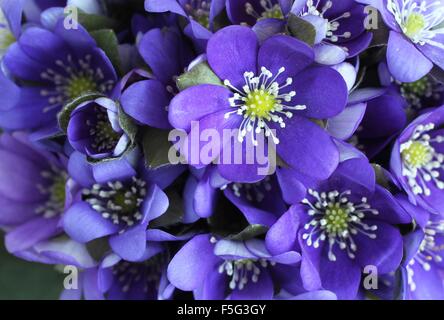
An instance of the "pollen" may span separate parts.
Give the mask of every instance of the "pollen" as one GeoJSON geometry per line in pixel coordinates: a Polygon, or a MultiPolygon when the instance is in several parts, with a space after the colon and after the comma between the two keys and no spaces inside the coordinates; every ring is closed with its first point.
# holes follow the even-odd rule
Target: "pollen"
{"type": "Polygon", "coordinates": [[[256,116],[262,118],[269,118],[269,113],[274,110],[276,104],[276,100],[275,96],[266,91],[262,90],[255,90],[247,95],[245,104],[247,108],[246,112],[248,116],[256,116]]]}
{"type": "Polygon", "coordinates": [[[411,166],[415,168],[420,168],[424,166],[431,161],[432,157],[431,156],[431,151],[429,146],[419,141],[413,141],[410,146],[403,150],[402,155],[403,160],[411,166]]]}
{"type": "Polygon", "coordinates": [[[95,83],[91,77],[85,76],[78,76],[80,77],[76,77],[72,78],[68,85],[66,89],[67,96],[71,99],[74,99],[86,93],[90,92],[94,92],[98,90],[97,84],[95,83]]]}
{"type": "Polygon", "coordinates": [[[407,19],[405,25],[405,33],[408,37],[413,38],[420,32],[423,30],[426,25],[426,21],[423,15],[419,13],[415,13],[410,14],[407,19]]]}

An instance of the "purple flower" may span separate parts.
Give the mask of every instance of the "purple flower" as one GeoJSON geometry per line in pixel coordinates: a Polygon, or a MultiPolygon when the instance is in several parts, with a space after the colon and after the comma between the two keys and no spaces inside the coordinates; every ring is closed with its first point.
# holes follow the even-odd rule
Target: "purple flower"
{"type": "Polygon", "coordinates": [[[137,171],[130,165],[126,158],[103,163],[92,167],[78,163],[83,160],[74,154],[70,160],[70,172],[77,183],[81,186],[81,190],[77,193],[75,202],[66,212],[62,220],[64,229],[71,238],[81,243],[87,243],[95,239],[107,237],[112,250],[125,260],[132,261],[137,261],[143,257],[146,247],[146,231],[150,222],[165,213],[169,205],[168,197],[157,185],[150,180],[148,172],[143,168],[137,171]]]}
{"type": "Polygon", "coordinates": [[[23,8],[22,1],[5,0],[0,3],[0,58],[2,58],[8,49],[11,44],[13,44],[20,35],[22,30],[21,22],[22,18],[23,8]]]}
{"type": "Polygon", "coordinates": [[[66,29],[61,18],[57,23],[53,31],[46,30],[40,27],[31,27],[25,30],[17,42],[10,47],[3,61],[7,70],[20,86],[20,97],[14,107],[6,110],[1,110],[0,125],[4,128],[10,130],[40,130],[52,132],[57,131],[56,115],[65,103],[88,92],[109,93],[116,82],[116,74],[110,61],[103,51],[97,47],[96,41],[81,27],[77,29],[66,29]]]}
{"type": "Polygon", "coordinates": [[[440,107],[417,118],[403,131],[397,140],[393,148],[391,159],[391,171],[400,185],[407,193],[411,202],[421,206],[433,213],[442,214],[444,209],[444,203],[442,200],[444,193],[444,181],[442,178],[444,174],[444,135],[441,127],[444,121],[444,107],[440,107]]]}
{"type": "Polygon", "coordinates": [[[300,269],[303,287],[308,290],[326,289],[336,293],[339,299],[353,299],[357,296],[363,268],[368,265],[376,266],[380,275],[395,271],[400,264],[403,254],[401,233],[394,225],[410,223],[411,218],[388,191],[375,184],[375,173],[367,160],[358,158],[342,162],[329,180],[309,185],[308,194],[301,204],[293,205],[276,223],[267,233],[266,242],[268,250],[274,254],[282,253],[294,248],[300,247],[302,258],[300,269]]]}
{"type": "Polygon", "coordinates": [[[169,129],[171,126],[168,120],[168,106],[177,89],[175,80],[184,70],[191,60],[191,51],[189,47],[183,40],[178,32],[173,29],[152,29],[143,36],[139,44],[139,51],[144,60],[152,71],[152,74],[139,71],[134,71],[127,75],[120,83],[118,88],[119,90],[120,102],[124,112],[142,124],[162,129],[169,129]]]}
{"type": "Polygon", "coordinates": [[[278,255],[271,255],[266,249],[263,241],[254,239],[246,241],[217,240],[209,235],[205,234],[196,236],[183,246],[173,258],[168,267],[168,278],[176,288],[186,291],[193,291],[195,299],[218,300],[224,299],[241,300],[269,300],[274,297],[275,287],[285,287],[285,283],[279,284],[273,280],[278,278],[277,273],[294,272],[294,267],[300,260],[299,253],[291,251],[278,255]]]}
{"type": "Polygon", "coordinates": [[[169,282],[166,277],[166,273],[169,260],[169,251],[159,244],[151,243],[146,247],[148,248],[144,255],[143,260],[135,262],[130,262],[123,260],[114,253],[108,254],[103,258],[98,266],[85,269],[80,275],[80,280],[79,289],[74,292],[71,290],[65,290],[62,294],[61,298],[67,300],[79,299],[83,296],[87,300],[160,300],[170,299],[175,289],[169,282]]]}
{"type": "Polygon", "coordinates": [[[444,37],[442,25],[444,18],[444,3],[440,0],[360,0],[360,2],[370,4],[379,10],[383,18],[385,23],[390,29],[390,34],[388,42],[387,55],[388,68],[393,76],[398,80],[402,82],[413,82],[418,80],[427,75],[434,65],[444,70],[444,61],[442,57],[444,53],[444,37]]]}
{"type": "Polygon", "coordinates": [[[405,196],[401,196],[397,199],[403,207],[410,213],[417,223],[417,227],[415,231],[405,236],[405,255],[402,270],[404,288],[404,299],[426,300],[433,299],[444,299],[444,284],[442,275],[442,271],[444,267],[444,252],[443,248],[444,240],[444,221],[438,216],[432,215],[420,207],[412,205],[405,196]]]}
{"type": "MultiPolygon", "coordinates": [[[[328,134],[309,119],[325,119],[335,116],[344,109],[347,98],[347,87],[340,74],[333,69],[313,65],[314,55],[312,49],[305,44],[291,37],[280,35],[270,38],[259,47],[257,37],[251,29],[241,26],[231,26],[218,31],[209,41],[207,51],[208,63],[220,79],[224,81],[225,86],[206,84],[191,87],[181,92],[172,100],[169,110],[169,121],[175,128],[190,132],[192,124],[197,121],[201,130],[216,129],[222,138],[224,129],[238,130],[237,138],[226,141],[222,141],[221,145],[230,144],[231,148],[223,148],[212,157],[222,159],[225,150],[229,159],[233,159],[232,151],[246,148],[247,144],[257,146],[257,137],[263,134],[276,145],[277,154],[289,165],[304,173],[322,178],[328,177],[335,169],[339,159],[338,150],[328,134]]],[[[229,181],[244,182],[255,182],[259,180],[257,158],[254,164],[233,165],[229,164],[218,164],[219,173],[229,181]]]]}
{"type": "Polygon", "coordinates": [[[330,65],[338,64],[348,58],[354,57],[367,49],[372,39],[372,34],[366,31],[364,21],[366,17],[364,10],[364,6],[353,0],[309,0],[307,1],[297,0],[293,5],[291,12],[312,24],[316,30],[315,47],[315,60],[319,63],[330,65]]]}
{"type": "Polygon", "coordinates": [[[109,157],[119,157],[127,150],[130,143],[130,139],[120,125],[119,113],[119,108],[115,102],[107,98],[99,98],[93,101],[88,101],[81,104],[72,111],[68,125],[67,132],[67,137],[72,147],[78,151],[85,154],[94,159],[101,159],[109,157]]]}
{"type": "Polygon", "coordinates": [[[224,191],[224,195],[240,210],[250,225],[260,225],[270,227],[274,224],[279,217],[287,211],[287,207],[280,194],[280,190],[277,181],[276,176],[268,176],[261,181],[251,184],[234,183],[227,185],[224,191]]]}
{"type": "Polygon", "coordinates": [[[145,0],[145,9],[149,12],[156,12],[160,13],[165,12],[171,12],[188,18],[193,25],[192,28],[199,28],[198,25],[206,29],[212,29],[214,18],[224,9],[226,0],[145,0]]]}
{"type": "Polygon", "coordinates": [[[433,78],[432,76],[428,75],[414,82],[408,83],[403,83],[394,79],[389,72],[388,67],[386,63],[381,63],[378,68],[378,72],[381,84],[393,91],[400,93],[407,102],[408,104],[407,111],[414,114],[431,107],[436,107],[444,104],[444,85],[433,78]]]}
{"type": "Polygon", "coordinates": [[[229,19],[234,24],[248,24],[252,26],[257,22],[264,19],[282,19],[289,13],[291,6],[291,1],[287,0],[265,0],[267,1],[259,0],[226,0],[226,8],[229,19]]]}
{"type": "Polygon", "coordinates": [[[0,226],[7,231],[5,243],[9,252],[19,255],[36,245],[60,234],[62,230],[59,224],[61,215],[65,211],[65,206],[71,203],[71,195],[66,191],[68,176],[66,170],[67,159],[63,156],[54,154],[38,146],[32,145],[27,136],[18,132],[12,135],[4,134],[0,137],[0,152],[2,160],[0,166],[0,202],[2,209],[0,215],[0,226]]]}

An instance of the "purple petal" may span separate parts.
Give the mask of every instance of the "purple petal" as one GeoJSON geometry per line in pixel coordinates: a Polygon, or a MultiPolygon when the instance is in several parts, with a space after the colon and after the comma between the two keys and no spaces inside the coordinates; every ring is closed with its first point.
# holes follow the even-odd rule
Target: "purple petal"
{"type": "Polygon", "coordinates": [[[341,140],[346,140],[350,138],[355,132],[360,124],[364,116],[366,110],[367,104],[363,103],[357,103],[359,104],[352,105],[345,108],[343,112],[336,116],[328,120],[326,129],[332,136],[341,140]]]}
{"type": "Polygon", "coordinates": [[[192,121],[197,121],[206,116],[221,110],[229,109],[230,105],[228,101],[232,94],[228,89],[222,86],[210,85],[197,85],[189,88],[183,91],[172,100],[169,109],[169,121],[175,128],[190,131],[192,121]]]}
{"type": "Polygon", "coordinates": [[[360,233],[355,237],[357,248],[356,258],[358,263],[363,267],[370,265],[376,266],[378,269],[378,273],[385,274],[396,270],[400,265],[403,255],[403,241],[400,233],[396,228],[384,223],[378,222],[374,220],[366,220],[365,223],[369,225],[376,225],[378,229],[373,233],[377,234],[375,239],[371,239],[367,236],[360,233]]]}
{"type": "Polygon", "coordinates": [[[167,91],[165,87],[161,82],[154,80],[148,80],[146,81],[141,81],[134,84],[125,90],[120,100],[123,110],[130,116],[143,124],[162,129],[167,129],[171,128],[168,119],[167,107],[169,104],[171,96],[167,91]]]}
{"type": "Polygon", "coordinates": [[[229,80],[234,87],[241,87],[245,84],[244,75],[245,72],[257,72],[257,65],[258,41],[256,34],[250,28],[242,26],[230,26],[220,30],[209,40],[207,48],[207,55],[208,61],[211,67],[221,80],[229,80]]]}
{"type": "Polygon", "coordinates": [[[7,233],[5,239],[5,245],[8,251],[12,253],[28,249],[37,243],[46,240],[55,235],[59,232],[58,224],[60,219],[54,218],[49,219],[43,218],[38,217],[25,223],[18,227],[7,233]]]}
{"type": "Polygon", "coordinates": [[[99,213],[95,211],[87,204],[83,202],[79,202],[68,209],[63,217],[63,225],[66,232],[73,239],[82,243],[85,243],[95,239],[116,233],[118,231],[118,227],[108,220],[103,218],[99,213]]]}
{"type": "Polygon", "coordinates": [[[308,176],[321,179],[328,178],[337,167],[339,160],[339,153],[337,148],[327,133],[317,125],[306,119],[295,115],[293,118],[286,121],[286,128],[282,129],[276,129],[280,142],[277,146],[277,154],[288,164],[301,173],[308,176]]]}
{"type": "Polygon", "coordinates": [[[297,242],[297,233],[299,226],[299,217],[296,212],[299,208],[299,206],[292,206],[270,229],[267,233],[266,238],[266,245],[271,254],[275,255],[280,254],[293,250],[297,242]]]}
{"type": "Polygon", "coordinates": [[[220,259],[213,254],[214,246],[210,241],[210,235],[200,235],[195,237],[184,245],[171,261],[168,267],[168,278],[173,285],[182,290],[191,291],[201,287],[209,272],[215,268],[216,264],[220,259]],[[205,256],[205,260],[201,258],[205,256]]]}
{"type": "Polygon", "coordinates": [[[289,77],[294,78],[303,70],[313,63],[314,59],[314,54],[312,49],[308,45],[303,42],[291,37],[283,35],[276,35],[265,41],[259,50],[258,61],[258,67],[260,68],[265,67],[275,75],[277,74],[282,67],[285,67],[285,71],[281,74],[280,78],[282,83],[289,77]]]}
{"type": "Polygon", "coordinates": [[[296,91],[296,95],[292,100],[291,105],[306,105],[306,109],[296,114],[318,119],[324,119],[335,116],[344,110],[347,102],[348,94],[347,86],[342,76],[336,70],[326,67],[312,67],[300,73],[293,81],[292,90],[296,91]]]}
{"type": "Polygon", "coordinates": [[[425,76],[433,67],[433,63],[427,58],[410,42],[397,32],[391,31],[389,38],[387,53],[388,66],[391,73],[396,79],[402,82],[413,82],[418,80],[425,76]]]}
{"type": "Polygon", "coordinates": [[[144,255],[146,246],[146,235],[145,226],[141,225],[130,229],[121,234],[110,237],[109,242],[111,247],[115,253],[119,255],[123,259],[129,261],[137,261],[144,255]]]}

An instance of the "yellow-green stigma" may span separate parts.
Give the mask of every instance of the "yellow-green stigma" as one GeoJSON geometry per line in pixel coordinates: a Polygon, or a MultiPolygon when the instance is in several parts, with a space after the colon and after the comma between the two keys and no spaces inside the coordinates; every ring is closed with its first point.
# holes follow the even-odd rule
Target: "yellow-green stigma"
{"type": "Polygon", "coordinates": [[[327,208],[325,212],[325,221],[326,223],[325,228],[329,234],[334,234],[338,235],[343,233],[344,231],[348,230],[349,210],[346,208],[341,207],[341,203],[329,203],[327,208]]]}
{"type": "Polygon", "coordinates": [[[50,189],[51,199],[52,199],[57,203],[62,206],[64,205],[66,196],[66,190],[65,192],[66,186],[66,180],[67,180],[65,175],[61,175],[54,178],[54,182],[50,189]]]}
{"type": "Polygon", "coordinates": [[[414,168],[420,168],[426,165],[430,160],[431,162],[432,157],[431,153],[432,153],[431,147],[419,141],[413,141],[407,148],[402,151],[402,157],[404,161],[414,168]]]}
{"type": "Polygon", "coordinates": [[[120,232],[122,233],[126,231],[126,227],[130,227],[142,220],[141,208],[146,196],[147,192],[146,182],[140,179],[133,177],[131,182],[123,183],[119,181],[115,182],[110,182],[105,185],[94,184],[92,189],[85,189],[82,193],[84,201],[91,205],[92,209],[98,212],[104,218],[110,220],[113,224],[121,226],[122,228],[120,232]]]}
{"type": "Polygon", "coordinates": [[[91,77],[85,76],[78,76],[80,77],[75,77],[69,81],[69,83],[66,88],[66,94],[69,99],[74,99],[86,93],[90,92],[94,92],[98,91],[98,89],[97,85],[91,77]]]}
{"type": "Polygon", "coordinates": [[[265,10],[262,14],[262,18],[268,18],[283,19],[284,17],[284,16],[281,9],[279,5],[274,5],[273,7],[265,10]]]}
{"type": "Polygon", "coordinates": [[[422,14],[414,12],[409,15],[405,23],[404,29],[404,33],[410,38],[413,38],[418,35],[418,33],[422,31],[424,28],[426,24],[425,18],[422,14]]]}
{"type": "Polygon", "coordinates": [[[249,93],[246,98],[245,104],[247,108],[245,113],[249,116],[256,116],[262,118],[268,118],[270,112],[274,110],[276,102],[275,96],[263,90],[256,90],[249,93]]]}
{"type": "Polygon", "coordinates": [[[0,50],[2,51],[6,51],[9,47],[11,45],[16,42],[16,39],[9,29],[4,28],[0,28],[0,50]]]}
{"type": "Polygon", "coordinates": [[[405,178],[413,193],[417,195],[431,196],[432,192],[432,185],[439,189],[444,190],[444,182],[442,179],[442,170],[444,170],[444,154],[440,152],[436,147],[444,142],[444,136],[440,135],[433,135],[431,132],[436,129],[433,122],[428,124],[421,124],[414,128],[410,139],[400,145],[400,153],[402,160],[402,174],[405,178]]]}
{"type": "Polygon", "coordinates": [[[41,206],[36,209],[36,213],[42,215],[46,218],[50,218],[54,217],[62,212],[65,206],[66,192],[66,184],[68,177],[67,173],[56,168],[52,168],[51,170],[42,172],[41,175],[49,182],[48,186],[39,185],[38,187],[41,193],[47,195],[47,200],[45,204],[41,206]]]}
{"type": "Polygon", "coordinates": [[[402,83],[401,87],[404,90],[406,94],[411,94],[419,97],[426,96],[427,93],[430,88],[430,81],[427,76],[422,78],[421,79],[411,83],[402,83]]]}

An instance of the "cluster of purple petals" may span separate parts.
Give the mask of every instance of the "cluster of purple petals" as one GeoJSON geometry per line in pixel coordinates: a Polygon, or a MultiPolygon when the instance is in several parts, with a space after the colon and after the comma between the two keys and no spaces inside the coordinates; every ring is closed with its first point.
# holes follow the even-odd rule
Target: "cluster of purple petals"
{"type": "Polygon", "coordinates": [[[34,263],[75,266],[80,272],[76,289],[64,288],[61,299],[158,300],[179,299],[226,300],[444,299],[444,3],[440,0],[144,0],[139,7],[124,1],[0,0],[0,229],[8,253],[34,263]],[[206,141],[196,143],[190,136],[204,134],[209,129],[223,137],[206,162],[198,156],[208,152],[206,141]],[[276,169],[263,174],[264,159],[276,169]],[[233,163],[239,149],[245,162],[233,163]],[[262,137],[270,147],[264,152],[259,142],[262,137]],[[187,138],[179,141],[170,138],[179,132],[187,138]],[[226,129],[237,134],[226,138],[226,129]]]}

